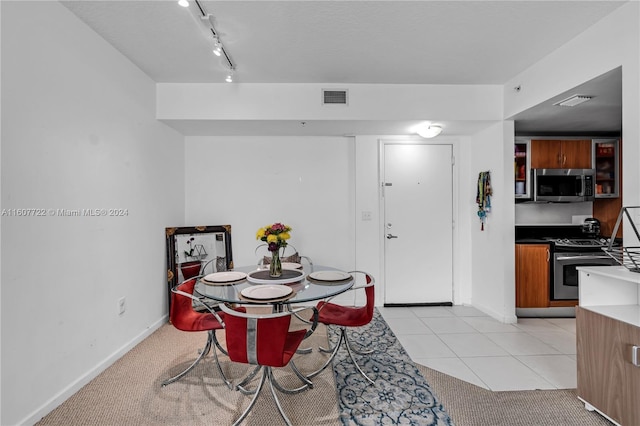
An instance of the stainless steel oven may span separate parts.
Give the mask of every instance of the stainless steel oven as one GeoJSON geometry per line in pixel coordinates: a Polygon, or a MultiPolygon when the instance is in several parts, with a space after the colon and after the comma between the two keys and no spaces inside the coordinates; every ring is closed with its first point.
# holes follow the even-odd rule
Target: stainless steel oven
{"type": "Polygon", "coordinates": [[[578,272],[575,267],[582,266],[604,266],[617,265],[616,261],[601,251],[582,252],[562,251],[554,253],[552,299],[555,300],[565,300],[578,299],[578,272]]]}

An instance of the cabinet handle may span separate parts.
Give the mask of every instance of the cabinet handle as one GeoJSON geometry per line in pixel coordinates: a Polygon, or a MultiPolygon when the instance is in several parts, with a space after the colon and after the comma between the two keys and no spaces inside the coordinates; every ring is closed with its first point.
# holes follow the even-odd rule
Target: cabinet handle
{"type": "Polygon", "coordinates": [[[546,249],[547,257],[546,261],[549,262],[550,260],[550,250],[548,249],[546,249]]]}
{"type": "Polygon", "coordinates": [[[633,345],[631,349],[632,350],[631,355],[631,361],[634,366],[639,367],[640,367],[640,347],[635,345],[633,345]]]}
{"type": "Polygon", "coordinates": [[[562,163],[563,167],[566,163],[566,155],[563,155],[562,163]]]}

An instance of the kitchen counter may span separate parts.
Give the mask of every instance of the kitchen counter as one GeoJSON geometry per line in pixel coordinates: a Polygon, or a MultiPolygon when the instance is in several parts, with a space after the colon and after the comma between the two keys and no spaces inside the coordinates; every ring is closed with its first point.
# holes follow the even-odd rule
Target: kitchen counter
{"type": "Polygon", "coordinates": [[[621,266],[578,267],[580,300],[576,312],[577,397],[585,403],[585,408],[591,411],[596,410],[617,425],[640,425],[640,405],[636,402],[640,391],[640,363],[639,359],[640,335],[640,273],[634,273],[621,266]]]}
{"type": "Polygon", "coordinates": [[[640,274],[629,271],[628,269],[622,266],[599,266],[597,267],[591,266],[589,267],[580,267],[576,268],[580,271],[583,271],[589,274],[592,274],[635,283],[640,283],[640,274]]]}
{"type": "Polygon", "coordinates": [[[577,267],[580,274],[579,291],[579,306],[629,324],[640,327],[640,273],[634,273],[621,266],[602,266],[598,267],[577,267]]]}

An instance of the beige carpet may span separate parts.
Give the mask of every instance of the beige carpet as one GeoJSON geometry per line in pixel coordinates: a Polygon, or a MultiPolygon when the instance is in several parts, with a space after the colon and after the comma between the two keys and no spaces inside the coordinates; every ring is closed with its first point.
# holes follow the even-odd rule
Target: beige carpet
{"type": "Polygon", "coordinates": [[[509,391],[493,392],[421,365],[417,364],[419,370],[427,380],[435,394],[452,418],[456,426],[612,426],[610,422],[595,412],[590,412],[585,409],[583,403],[577,398],[575,389],[556,390],[509,391]]]}
{"type": "MultiPolygon", "coordinates": [[[[167,323],[39,422],[38,426],[113,425],[229,425],[239,417],[251,398],[228,389],[222,381],[210,356],[189,374],[177,382],[162,388],[161,382],[183,370],[194,360],[206,339],[206,333],[184,333],[167,323]]],[[[492,392],[420,365],[418,369],[425,377],[437,399],[443,404],[456,426],[523,426],[542,425],[565,426],[609,426],[609,422],[596,413],[586,411],[572,390],[501,392],[492,392]]],[[[294,425],[340,425],[336,386],[333,371],[328,369],[314,379],[314,388],[296,395],[280,397],[283,407],[294,425]]],[[[242,425],[266,426],[284,424],[278,413],[268,388],[264,387],[254,410],[242,425]]],[[[314,351],[314,356],[296,355],[295,362],[304,371],[311,371],[326,358],[314,351]]],[[[240,379],[250,368],[232,363],[222,355],[221,360],[225,370],[231,378],[240,379]]],[[[302,346],[326,344],[326,328],[320,325],[317,330],[302,346]]],[[[300,383],[288,367],[276,373],[282,384],[296,387],[300,383]]],[[[219,338],[224,341],[223,332],[218,332],[219,338]]]]}
{"type": "MultiPolygon", "coordinates": [[[[248,405],[251,397],[228,389],[221,379],[211,356],[207,356],[194,370],[180,380],[163,388],[160,382],[184,370],[197,357],[197,350],[203,346],[206,340],[206,334],[181,332],[167,323],[146,339],[39,422],[39,426],[108,425],[231,425],[248,405]]],[[[313,379],[314,388],[295,395],[279,395],[284,410],[295,425],[339,425],[336,389],[333,371],[329,368],[313,379]]],[[[278,412],[266,383],[257,403],[243,425],[271,425],[284,424],[278,412]]],[[[230,362],[223,354],[220,359],[227,377],[239,379],[252,368],[230,362]]],[[[305,372],[320,366],[324,356],[295,356],[296,365],[305,372]]],[[[298,387],[301,383],[288,367],[275,373],[281,384],[291,387],[298,387]]],[[[317,347],[318,343],[326,345],[327,339],[325,326],[319,326],[315,333],[303,343],[317,347]]],[[[224,332],[218,332],[219,339],[224,342],[224,332]]]]}

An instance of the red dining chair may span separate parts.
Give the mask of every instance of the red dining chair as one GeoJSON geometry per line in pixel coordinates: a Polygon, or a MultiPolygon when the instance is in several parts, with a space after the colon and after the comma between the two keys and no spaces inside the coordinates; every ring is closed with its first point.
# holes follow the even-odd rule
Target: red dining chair
{"type": "Polygon", "coordinates": [[[375,294],[374,292],[375,280],[371,274],[361,271],[349,271],[350,274],[364,274],[365,283],[361,285],[356,285],[349,290],[364,289],[366,296],[366,304],[362,306],[345,306],[332,303],[328,301],[321,301],[316,306],[319,313],[318,322],[327,325],[331,325],[338,326],[340,331],[339,340],[333,348],[328,348],[319,347],[320,352],[331,353],[327,361],[317,370],[310,374],[306,374],[306,378],[310,379],[314,377],[324,370],[334,359],[342,343],[344,343],[350,358],[356,368],[359,372],[369,383],[374,384],[374,381],[365,373],[357,362],[354,356],[354,352],[359,355],[370,355],[374,350],[354,350],[348,338],[347,331],[347,327],[361,327],[370,323],[373,317],[375,302],[375,294]]]}
{"type": "MultiPolygon", "coordinates": [[[[221,346],[215,335],[215,331],[224,328],[220,321],[224,318],[224,313],[216,313],[199,299],[193,295],[194,288],[199,275],[183,282],[172,289],[170,311],[170,320],[173,326],[181,331],[190,332],[196,332],[207,331],[208,335],[206,343],[196,359],[187,369],[175,376],[162,382],[163,387],[180,379],[192,370],[209,352],[213,343],[222,353],[227,354],[226,350],[221,346]],[[193,307],[194,302],[200,305],[210,312],[197,312],[193,307]]],[[[213,353],[217,367],[224,381],[231,390],[233,387],[223,372],[218,359],[215,347],[213,353]]]]}
{"type": "MultiPolygon", "coordinates": [[[[313,270],[313,263],[310,257],[302,255],[299,252],[293,245],[289,243],[283,248],[281,250],[280,256],[281,262],[286,263],[286,262],[304,264],[301,262],[305,261],[312,272],[313,270]]],[[[270,264],[272,255],[268,250],[268,244],[259,244],[254,251],[254,252],[258,261],[258,266],[262,266],[270,264]]]]}
{"type": "Polygon", "coordinates": [[[248,406],[234,424],[239,425],[247,416],[255,404],[265,381],[269,382],[271,393],[276,403],[279,412],[287,425],[292,425],[280,403],[276,390],[289,394],[297,393],[312,387],[312,382],[296,373],[303,380],[304,384],[298,388],[292,389],[285,388],[276,381],[272,368],[286,367],[302,341],[316,329],[318,315],[315,307],[306,307],[295,309],[290,311],[265,314],[255,314],[243,312],[221,303],[220,307],[224,314],[223,325],[225,329],[228,357],[235,362],[256,365],[256,370],[235,387],[243,393],[254,395],[248,406]],[[300,330],[289,331],[292,315],[306,309],[312,309],[314,312],[312,321],[300,330]],[[262,369],[262,376],[256,388],[250,391],[243,387],[262,369]]]}

